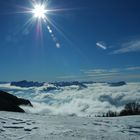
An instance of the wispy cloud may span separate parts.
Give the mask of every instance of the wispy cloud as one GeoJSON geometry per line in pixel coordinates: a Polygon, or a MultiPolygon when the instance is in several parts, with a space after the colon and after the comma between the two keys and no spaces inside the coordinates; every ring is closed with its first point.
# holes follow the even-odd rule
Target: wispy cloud
{"type": "Polygon", "coordinates": [[[132,40],[128,42],[126,42],[121,44],[119,49],[117,49],[110,53],[113,54],[120,54],[132,52],[136,52],[140,51],[140,40],[132,40]]]}
{"type": "Polygon", "coordinates": [[[106,43],[101,42],[97,42],[96,45],[98,47],[104,50],[108,49],[107,48],[105,44],[106,43]]]}
{"type": "Polygon", "coordinates": [[[106,69],[91,69],[93,70],[84,71],[85,74],[93,74],[91,73],[98,74],[103,73],[107,71],[106,69]]]}
{"type": "Polygon", "coordinates": [[[129,67],[121,68],[105,69],[92,69],[83,71],[84,74],[87,79],[93,79],[99,81],[105,81],[103,80],[107,81],[110,80],[108,81],[113,80],[130,80],[134,79],[132,80],[137,79],[137,81],[140,77],[140,72],[139,74],[138,70],[140,70],[140,66],[133,66],[129,67]],[[137,74],[136,72],[137,71],[137,74]]]}
{"type": "Polygon", "coordinates": [[[66,75],[58,76],[57,79],[62,80],[78,80],[82,81],[86,80],[97,81],[95,82],[100,81],[116,81],[125,80],[127,81],[140,80],[140,66],[128,66],[130,67],[116,68],[109,68],[111,69],[102,68],[96,69],[98,68],[85,70],[84,69],[80,70],[78,75],[66,75]]]}
{"type": "Polygon", "coordinates": [[[115,69],[96,69],[90,70],[83,72],[86,74],[97,74],[110,73],[116,73],[120,71],[120,70],[116,68],[117,69],[113,68],[115,69]]]}
{"type": "Polygon", "coordinates": [[[84,72],[85,76],[89,78],[89,79],[93,79],[97,81],[101,81],[111,79],[112,77],[116,77],[116,76],[120,75],[120,70],[118,69],[92,69],[94,70],[89,70],[84,72]]]}
{"type": "Polygon", "coordinates": [[[62,76],[58,76],[57,78],[60,79],[74,79],[78,78],[78,76],[72,75],[66,75],[62,76]]]}
{"type": "Polygon", "coordinates": [[[89,74],[86,76],[91,77],[101,77],[110,76],[119,75],[121,73],[103,73],[99,74],[89,74]]]}
{"type": "Polygon", "coordinates": [[[126,70],[131,71],[136,70],[140,70],[140,66],[135,66],[137,67],[130,67],[126,68],[126,70]]]}

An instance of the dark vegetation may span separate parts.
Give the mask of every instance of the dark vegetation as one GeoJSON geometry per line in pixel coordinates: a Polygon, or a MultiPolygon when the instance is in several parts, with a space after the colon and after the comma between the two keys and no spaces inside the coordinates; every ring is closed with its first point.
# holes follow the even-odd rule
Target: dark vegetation
{"type": "MultiPolygon", "coordinates": [[[[124,108],[121,112],[117,113],[118,112],[109,111],[105,114],[103,114],[102,117],[112,117],[123,116],[136,115],[140,115],[140,103],[136,102],[134,102],[126,104],[124,108]]],[[[101,116],[97,116],[100,117],[101,117],[101,116]]]]}
{"type": "Polygon", "coordinates": [[[126,104],[124,109],[121,111],[119,115],[121,116],[134,115],[140,115],[140,103],[129,103],[127,104],[126,104]]]}

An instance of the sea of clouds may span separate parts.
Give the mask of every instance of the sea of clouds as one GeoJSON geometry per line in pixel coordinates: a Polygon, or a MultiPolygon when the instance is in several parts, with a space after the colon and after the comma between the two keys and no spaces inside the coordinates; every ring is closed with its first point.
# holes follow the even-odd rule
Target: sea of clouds
{"type": "MultiPolygon", "coordinates": [[[[0,84],[0,89],[15,95],[19,97],[22,97],[30,100],[34,106],[33,108],[27,107],[22,107],[26,112],[31,113],[60,115],[69,115],[73,116],[73,115],[86,117],[91,116],[100,115],[109,111],[110,110],[119,112],[120,111],[124,108],[125,104],[131,102],[136,102],[134,101],[140,102],[140,83],[136,82],[138,83],[128,83],[125,85],[116,87],[112,87],[110,86],[106,83],[100,83],[86,84],[87,88],[84,88],[80,89],[78,85],[75,85],[63,87],[53,90],[47,91],[47,86],[37,87],[23,88],[14,86],[10,86],[10,83],[6,84],[0,84]]],[[[50,86],[54,86],[52,85],[48,85],[48,87],[50,86]]]]}

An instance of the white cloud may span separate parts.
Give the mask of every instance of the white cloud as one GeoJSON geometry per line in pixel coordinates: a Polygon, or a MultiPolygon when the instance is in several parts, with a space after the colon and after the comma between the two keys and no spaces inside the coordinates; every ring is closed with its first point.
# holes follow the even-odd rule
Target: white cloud
{"type": "Polygon", "coordinates": [[[140,66],[134,66],[132,67],[117,68],[107,69],[95,69],[87,70],[83,71],[84,74],[87,79],[91,79],[91,80],[93,79],[95,81],[113,81],[116,80],[114,81],[128,80],[126,81],[136,80],[140,79],[140,73],[137,73],[136,75],[136,71],[140,70],[140,66]]]}
{"type": "Polygon", "coordinates": [[[86,76],[91,77],[102,77],[100,78],[104,77],[113,76],[121,74],[119,73],[112,73],[108,72],[108,73],[94,74],[89,74],[86,76]]]}
{"type": "Polygon", "coordinates": [[[128,66],[130,67],[118,68],[112,68],[108,69],[104,68],[96,69],[83,70],[85,69],[80,70],[79,75],[66,75],[58,76],[57,79],[62,80],[77,80],[82,81],[80,80],[84,81],[86,80],[97,81],[95,82],[100,81],[119,81],[124,80],[128,81],[139,80],[140,78],[140,74],[139,69],[140,71],[140,66],[128,66]]]}
{"type": "Polygon", "coordinates": [[[58,76],[57,78],[60,79],[74,79],[78,78],[78,76],[72,75],[66,75],[62,76],[58,76]]]}
{"type": "Polygon", "coordinates": [[[84,71],[85,74],[100,74],[113,73],[117,73],[121,70],[119,69],[114,69],[116,68],[112,69],[96,69],[84,71]]]}
{"type": "Polygon", "coordinates": [[[131,71],[136,70],[140,70],[140,66],[136,66],[138,67],[129,67],[125,69],[131,71]]]}
{"type": "Polygon", "coordinates": [[[140,51],[140,40],[131,40],[131,41],[121,44],[121,48],[118,49],[113,51],[111,54],[119,54],[132,52],[136,52],[140,51]]]}
{"type": "Polygon", "coordinates": [[[84,71],[85,74],[91,74],[93,73],[96,74],[94,73],[98,74],[103,73],[107,71],[106,69],[91,69],[93,70],[84,71]]]}
{"type": "MultiPolygon", "coordinates": [[[[102,115],[103,111],[105,114],[109,110],[115,111],[119,112],[123,108],[125,104],[129,102],[140,101],[139,90],[140,92],[140,83],[129,83],[125,86],[119,87],[110,87],[106,84],[102,83],[95,83],[82,90],[74,90],[76,89],[70,86],[66,88],[62,88],[61,92],[57,90],[53,92],[50,92],[45,95],[44,92],[39,91],[39,89],[35,87],[33,91],[31,92],[37,91],[35,92],[37,93],[32,95],[32,100],[34,100],[39,103],[33,104],[36,107],[32,108],[35,110],[29,110],[29,112],[34,113],[50,113],[54,115],[60,114],[63,115],[67,115],[88,116],[94,116],[101,113],[102,115]],[[44,103],[48,98],[50,99],[49,102],[44,103]]],[[[9,91],[13,91],[13,95],[14,94],[31,99],[30,94],[27,94],[32,91],[29,89],[30,90],[26,90],[18,92],[11,90],[9,91]]]]}
{"type": "Polygon", "coordinates": [[[107,48],[105,44],[106,43],[101,42],[97,42],[96,45],[98,47],[104,50],[108,49],[107,48]]]}
{"type": "Polygon", "coordinates": [[[83,71],[84,74],[86,78],[92,80],[93,79],[95,81],[105,81],[103,80],[107,81],[114,78],[115,77],[119,76],[121,71],[120,69],[116,68],[112,69],[95,69],[87,70],[83,71]]]}

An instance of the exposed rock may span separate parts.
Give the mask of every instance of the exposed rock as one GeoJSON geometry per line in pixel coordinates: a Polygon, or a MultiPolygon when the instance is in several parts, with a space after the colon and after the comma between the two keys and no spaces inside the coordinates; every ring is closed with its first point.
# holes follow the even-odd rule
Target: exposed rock
{"type": "Polygon", "coordinates": [[[107,83],[111,86],[121,86],[126,85],[126,82],[122,81],[119,82],[107,83]]]}
{"type": "Polygon", "coordinates": [[[18,106],[23,105],[32,106],[31,102],[28,100],[20,98],[18,98],[15,96],[3,91],[0,91],[0,111],[5,111],[20,112],[26,112],[21,108],[18,106]]]}
{"type": "Polygon", "coordinates": [[[80,87],[83,88],[87,88],[87,87],[83,82],[73,81],[71,82],[56,82],[51,84],[53,84],[57,87],[63,87],[75,85],[80,87]]]}
{"type": "Polygon", "coordinates": [[[28,87],[26,88],[31,87],[39,87],[44,85],[44,83],[42,83],[30,81],[22,80],[24,81],[12,82],[11,81],[11,86],[25,87],[28,87]]]}
{"type": "Polygon", "coordinates": [[[50,87],[47,87],[42,90],[46,92],[47,92],[55,90],[56,90],[60,89],[54,86],[50,87]]]}

